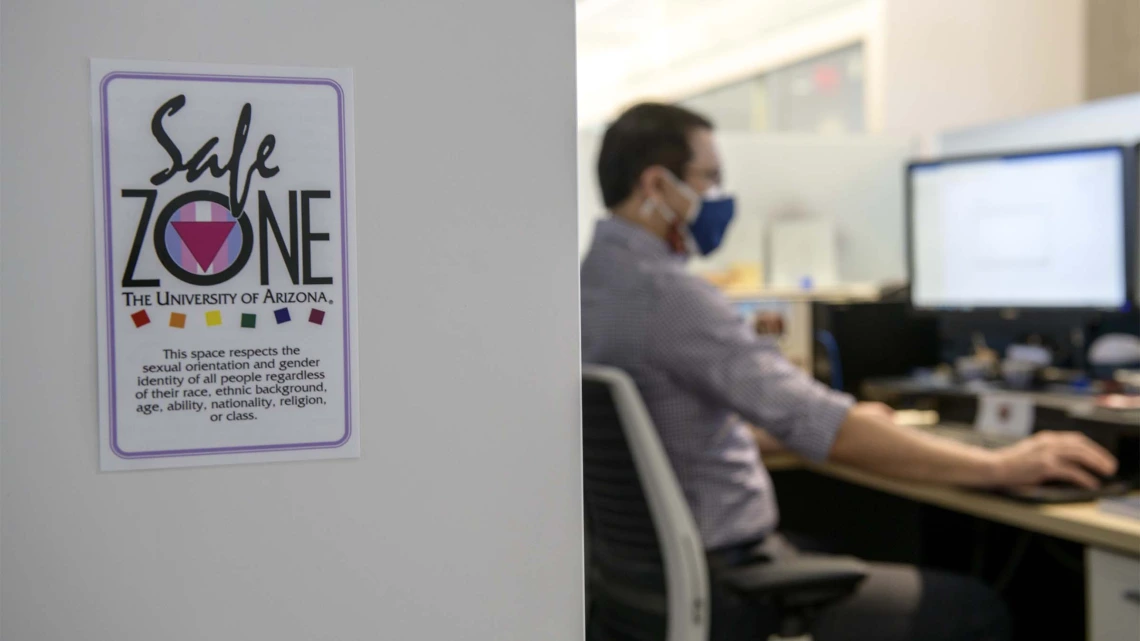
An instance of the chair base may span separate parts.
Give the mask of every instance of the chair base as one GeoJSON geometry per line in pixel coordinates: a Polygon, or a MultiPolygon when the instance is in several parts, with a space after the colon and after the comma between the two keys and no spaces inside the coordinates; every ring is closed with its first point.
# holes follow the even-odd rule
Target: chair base
{"type": "Polygon", "coordinates": [[[779,614],[778,633],[773,639],[810,639],[812,627],[822,611],[852,594],[867,575],[866,565],[857,559],[846,557],[805,556],[776,562],[758,562],[730,568],[719,568],[715,575],[716,579],[749,600],[772,608],[779,614]]]}

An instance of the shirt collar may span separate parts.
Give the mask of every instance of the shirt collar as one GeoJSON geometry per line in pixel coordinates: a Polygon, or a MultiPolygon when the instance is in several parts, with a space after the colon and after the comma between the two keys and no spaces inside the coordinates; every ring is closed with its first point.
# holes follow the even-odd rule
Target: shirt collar
{"type": "Polygon", "coordinates": [[[684,257],[673,252],[665,241],[637,225],[616,216],[611,215],[597,222],[595,236],[598,240],[617,243],[631,250],[640,257],[662,260],[684,260],[684,257]]]}

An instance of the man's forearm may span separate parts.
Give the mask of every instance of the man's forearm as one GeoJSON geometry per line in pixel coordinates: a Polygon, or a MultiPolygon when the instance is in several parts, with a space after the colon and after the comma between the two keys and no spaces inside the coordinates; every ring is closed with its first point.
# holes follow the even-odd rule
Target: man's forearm
{"type": "Polygon", "coordinates": [[[1001,483],[998,458],[993,452],[926,434],[914,429],[898,426],[888,418],[876,412],[862,411],[857,407],[851,410],[838,432],[829,454],[829,460],[890,476],[909,480],[981,487],[1001,483]]]}

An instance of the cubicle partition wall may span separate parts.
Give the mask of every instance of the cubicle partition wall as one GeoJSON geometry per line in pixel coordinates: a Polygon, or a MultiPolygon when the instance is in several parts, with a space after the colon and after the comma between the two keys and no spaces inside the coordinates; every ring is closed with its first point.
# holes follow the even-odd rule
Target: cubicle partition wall
{"type": "MultiPolygon", "coordinates": [[[[523,0],[328,3],[290,0],[164,2],[59,0],[2,3],[3,100],[2,361],[0,588],[2,640],[120,641],[443,639],[577,641],[583,639],[583,544],[577,272],[574,214],[575,20],[573,3],[523,0]],[[354,79],[356,196],[359,288],[351,301],[358,318],[360,458],[100,473],[94,191],[90,58],[349,68],[354,79]]],[[[297,144],[254,103],[250,140],[240,161],[243,183],[275,146],[253,146],[266,133],[277,133],[272,171],[313,190],[312,178],[282,160],[297,144]]],[[[187,160],[207,140],[184,128],[204,108],[227,114],[215,151],[227,164],[241,105],[191,100],[167,128],[187,160]]],[[[168,157],[146,127],[131,141],[160,170],[168,157]]],[[[315,338],[334,329],[295,306],[292,324],[315,338]]],[[[158,320],[129,328],[150,336],[199,330],[158,320]]],[[[260,323],[232,330],[264,336],[283,322],[266,306],[260,323]]],[[[325,220],[305,215],[305,243],[329,238],[325,220]]],[[[114,224],[134,229],[140,207],[113,210],[114,224]]],[[[252,217],[264,181],[254,174],[248,209],[252,217]]],[[[209,174],[185,188],[211,189],[209,174]]],[[[297,269],[297,222],[293,222],[293,267],[297,269]]],[[[255,309],[224,308],[227,319],[255,309]]],[[[201,333],[230,331],[200,323],[201,333]]]]}
{"type": "Polygon", "coordinates": [[[1069,108],[1006,121],[944,131],[937,139],[937,153],[944,155],[968,155],[1048,148],[1058,148],[1108,143],[1115,144],[1132,144],[1140,140],[1140,93],[1091,102],[1069,108]]]}

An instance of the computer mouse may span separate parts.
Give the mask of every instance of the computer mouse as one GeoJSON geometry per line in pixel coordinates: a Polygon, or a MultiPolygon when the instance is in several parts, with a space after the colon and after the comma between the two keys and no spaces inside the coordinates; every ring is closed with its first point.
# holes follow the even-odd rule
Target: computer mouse
{"type": "Polygon", "coordinates": [[[1096,492],[1111,487],[1113,488],[1121,486],[1128,488],[1136,486],[1136,479],[1113,476],[1108,477],[1104,476],[1094,475],[1100,483],[1100,487],[1096,489],[1085,488],[1067,480],[1051,480],[1040,484],[1040,487],[1051,488],[1069,488],[1096,492]]]}
{"type": "Polygon", "coordinates": [[[1094,489],[1090,489],[1075,485],[1071,482],[1058,480],[1048,481],[1035,487],[1006,490],[1000,493],[1008,497],[1033,503],[1071,503],[1093,501],[1101,498],[1119,496],[1130,492],[1138,487],[1137,479],[1133,478],[1126,479],[1115,477],[1101,477],[1101,487],[1094,489]]]}

